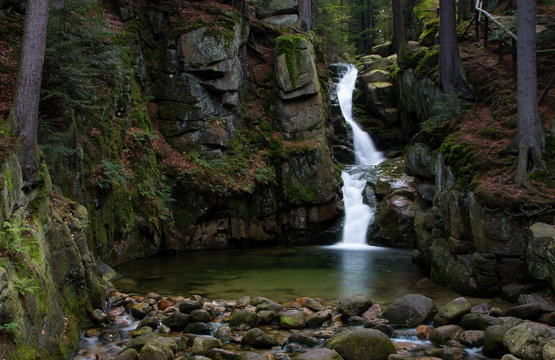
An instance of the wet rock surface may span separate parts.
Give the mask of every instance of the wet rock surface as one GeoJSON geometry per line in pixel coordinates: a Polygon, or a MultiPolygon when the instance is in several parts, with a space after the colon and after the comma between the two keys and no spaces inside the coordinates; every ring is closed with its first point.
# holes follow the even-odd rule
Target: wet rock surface
{"type": "Polygon", "coordinates": [[[470,309],[467,299],[457,298],[442,307],[439,314],[432,299],[416,294],[410,294],[396,300],[383,311],[381,306],[362,295],[349,295],[338,301],[326,301],[321,299],[303,298],[281,303],[262,297],[251,298],[245,297],[238,300],[208,300],[196,295],[190,298],[168,297],[152,294],[146,297],[132,296],[113,290],[109,297],[117,304],[125,304],[125,311],[107,311],[110,323],[83,332],[81,347],[72,358],[78,360],[101,358],[125,360],[141,359],[250,360],[270,359],[325,360],[397,360],[413,358],[454,360],[511,357],[522,359],[550,359],[554,346],[555,328],[544,323],[527,321],[513,317],[501,317],[502,311],[486,303],[470,309]],[[149,311],[140,321],[130,314],[140,304],[148,304],[149,311]],[[192,324],[204,331],[193,333],[192,324]],[[435,328],[431,320],[444,324],[435,328]],[[320,320],[311,323],[316,316],[320,320]],[[193,318],[198,321],[188,323],[193,318]],[[321,310],[315,313],[312,308],[321,310]]]}

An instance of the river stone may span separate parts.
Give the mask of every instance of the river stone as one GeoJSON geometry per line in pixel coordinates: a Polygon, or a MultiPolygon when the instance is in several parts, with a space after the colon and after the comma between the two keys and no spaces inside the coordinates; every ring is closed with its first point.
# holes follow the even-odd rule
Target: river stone
{"type": "Polygon", "coordinates": [[[158,347],[163,350],[166,354],[170,354],[172,355],[176,353],[177,353],[178,347],[176,342],[174,338],[162,336],[158,336],[149,342],[150,345],[153,345],[158,347]]]}
{"type": "Polygon", "coordinates": [[[307,352],[303,353],[296,357],[296,360],[344,360],[336,351],[330,349],[324,348],[315,349],[309,350],[307,352]]]}
{"type": "Polygon", "coordinates": [[[108,315],[101,310],[99,309],[94,309],[90,314],[92,319],[96,324],[107,323],[109,322],[108,315]]]}
{"type": "Polygon", "coordinates": [[[216,338],[212,337],[196,337],[193,342],[192,351],[193,355],[206,355],[210,349],[217,348],[221,348],[222,344],[220,340],[216,338]]]}
{"type": "Polygon", "coordinates": [[[307,320],[308,315],[305,311],[291,310],[278,313],[280,327],[288,329],[301,329],[305,327],[307,320]]]}
{"type": "Polygon", "coordinates": [[[240,307],[245,307],[251,304],[251,298],[248,296],[243,296],[237,300],[237,306],[240,307]]]}
{"type": "Polygon", "coordinates": [[[430,341],[434,344],[438,346],[449,345],[453,340],[457,340],[459,336],[464,330],[463,328],[457,325],[444,325],[433,329],[430,333],[430,341]]]}
{"type": "Polygon", "coordinates": [[[257,328],[254,328],[247,331],[241,340],[241,345],[247,345],[251,346],[255,348],[271,348],[274,346],[280,345],[279,344],[278,340],[273,337],[266,334],[261,330],[257,328]]]}
{"type": "Polygon", "coordinates": [[[201,322],[192,322],[187,325],[184,330],[185,333],[190,333],[200,335],[208,335],[211,333],[210,329],[205,323],[201,322]]]}
{"type": "Polygon", "coordinates": [[[201,306],[200,303],[194,300],[184,300],[183,302],[179,304],[179,311],[185,314],[189,314],[192,310],[200,309],[201,306]]]}
{"type": "Polygon", "coordinates": [[[257,313],[258,316],[261,324],[269,324],[276,319],[276,314],[274,311],[266,310],[262,310],[257,313]]]}
{"type": "Polygon", "coordinates": [[[414,327],[421,324],[427,324],[434,316],[437,312],[436,306],[432,299],[419,294],[410,294],[395,300],[382,314],[382,318],[389,320],[391,325],[401,327],[414,327]]]}
{"type": "Polygon", "coordinates": [[[211,359],[216,360],[239,360],[239,354],[235,352],[229,350],[225,350],[220,348],[212,348],[207,352],[207,356],[211,359]]]}
{"type": "Polygon", "coordinates": [[[143,327],[141,328],[137,328],[134,330],[130,332],[131,337],[134,338],[142,336],[146,334],[151,334],[155,331],[150,327],[143,327]]]}
{"type": "Polygon", "coordinates": [[[516,317],[522,319],[535,321],[539,320],[540,316],[548,312],[543,309],[537,304],[525,304],[521,305],[515,306],[506,310],[503,314],[505,316],[511,316],[516,317]]]}
{"type": "Polygon", "coordinates": [[[442,348],[432,348],[425,350],[425,354],[431,356],[447,360],[462,360],[466,358],[467,354],[466,350],[461,347],[444,347],[442,348]]]}
{"type": "Polygon", "coordinates": [[[138,356],[138,360],[168,360],[173,358],[166,355],[163,350],[152,345],[145,345],[141,350],[138,356]]]}
{"type": "Polygon", "coordinates": [[[243,328],[248,329],[257,326],[260,320],[256,312],[246,309],[239,309],[232,314],[229,320],[230,326],[237,328],[243,328]]]}
{"type": "Polygon", "coordinates": [[[460,297],[453,300],[444,306],[436,315],[433,320],[433,324],[437,327],[439,326],[458,323],[461,319],[464,314],[470,313],[472,306],[464,297],[460,297]]]}
{"type": "Polygon", "coordinates": [[[307,322],[307,326],[311,328],[319,327],[320,326],[326,321],[330,319],[331,319],[331,310],[323,310],[325,311],[320,311],[313,314],[308,317],[307,322]]]}
{"type": "Polygon", "coordinates": [[[555,338],[555,328],[543,324],[531,322],[525,322],[508,330],[504,337],[503,343],[511,353],[521,359],[526,360],[541,360],[542,356],[543,348],[549,340],[555,338]]]}
{"type": "Polygon", "coordinates": [[[201,309],[195,309],[190,312],[190,321],[193,322],[205,322],[203,323],[209,322],[212,320],[209,312],[205,310],[201,309]]]}
{"type": "Polygon", "coordinates": [[[140,319],[144,318],[149,312],[150,310],[150,306],[146,303],[142,302],[140,303],[136,303],[131,306],[131,313],[135,318],[140,319]]]}
{"type": "Polygon", "coordinates": [[[114,359],[115,360],[136,360],[138,355],[138,353],[135,349],[131,348],[127,349],[118,354],[114,359]]]}
{"type": "Polygon", "coordinates": [[[503,325],[503,320],[489,315],[473,313],[471,313],[463,316],[459,325],[468,330],[485,330],[488,326],[497,325],[503,325]]]}
{"type": "Polygon", "coordinates": [[[377,330],[361,328],[357,329],[344,331],[337,334],[330,340],[326,347],[336,351],[346,360],[386,360],[389,354],[395,353],[395,348],[388,336],[377,330]]]}
{"type": "Polygon", "coordinates": [[[545,345],[543,349],[543,359],[555,359],[555,339],[548,341],[545,345]]]}
{"type": "Polygon", "coordinates": [[[373,305],[372,301],[365,296],[356,294],[354,295],[348,295],[341,298],[337,307],[337,311],[342,315],[349,316],[360,315],[373,305]]]}
{"type": "Polygon", "coordinates": [[[245,352],[247,353],[243,353],[239,356],[239,360],[267,360],[267,359],[264,355],[254,352],[245,352]]]}
{"type": "Polygon", "coordinates": [[[509,327],[505,325],[494,325],[487,327],[485,331],[484,342],[482,349],[484,355],[495,358],[500,357],[508,351],[503,342],[504,335],[509,329],[509,327]]]}
{"type": "Polygon", "coordinates": [[[458,339],[457,339],[463,346],[473,348],[481,347],[483,345],[485,336],[485,331],[479,330],[466,330],[459,334],[458,339]]]}
{"type": "Polygon", "coordinates": [[[151,327],[153,329],[157,329],[160,323],[160,321],[158,317],[154,316],[147,316],[141,320],[138,325],[137,328],[141,328],[147,326],[147,327],[151,327]]]}
{"type": "Polygon", "coordinates": [[[316,312],[324,310],[326,308],[317,300],[312,298],[306,297],[302,298],[296,299],[296,302],[302,306],[316,312]]]}
{"type": "Polygon", "coordinates": [[[173,312],[167,317],[162,320],[162,324],[169,327],[172,331],[180,331],[184,330],[189,323],[190,317],[190,316],[181,312],[173,312]]]}
{"type": "Polygon", "coordinates": [[[151,331],[146,333],[131,340],[126,344],[128,348],[132,348],[138,351],[140,351],[145,345],[146,344],[151,342],[157,336],[151,331]]]}
{"type": "Polygon", "coordinates": [[[287,342],[290,343],[296,343],[301,345],[310,346],[314,346],[318,344],[318,342],[315,337],[304,333],[300,332],[298,333],[293,333],[287,338],[287,342]]]}
{"type": "Polygon", "coordinates": [[[251,305],[256,306],[256,307],[258,311],[263,310],[269,310],[277,312],[283,311],[286,307],[282,305],[277,303],[267,298],[261,297],[256,297],[251,301],[251,305]]]}

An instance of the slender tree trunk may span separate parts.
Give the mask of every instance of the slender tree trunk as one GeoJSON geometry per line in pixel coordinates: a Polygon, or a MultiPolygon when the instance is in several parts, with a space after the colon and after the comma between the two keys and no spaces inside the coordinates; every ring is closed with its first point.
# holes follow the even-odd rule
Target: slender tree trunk
{"type": "Polygon", "coordinates": [[[398,65],[402,68],[407,68],[407,63],[405,59],[405,51],[407,44],[404,26],[404,22],[402,8],[402,0],[392,0],[393,24],[393,35],[395,48],[397,55],[397,59],[398,65]]]}
{"type": "Polygon", "coordinates": [[[440,83],[445,94],[454,91],[465,96],[469,96],[470,88],[465,79],[463,73],[458,46],[456,27],[455,4],[455,0],[442,0],[440,4],[439,52],[440,62],[440,83]]]}
{"type": "Polygon", "coordinates": [[[538,113],[537,102],[536,45],[536,5],[534,1],[524,0],[519,0],[517,8],[517,91],[518,119],[518,131],[519,155],[516,177],[517,184],[526,186],[528,171],[545,168],[541,157],[541,153],[544,146],[543,141],[543,133],[538,113]]]}
{"type": "Polygon", "coordinates": [[[240,11],[242,15],[249,17],[248,16],[248,7],[246,1],[247,0],[232,0],[232,7],[240,11]]]}
{"type": "Polygon", "coordinates": [[[38,110],[40,95],[41,81],[45,47],[49,5],[49,0],[28,0],[25,17],[24,30],[18,74],[10,116],[16,134],[20,139],[20,146],[17,153],[22,169],[24,181],[29,185],[35,184],[38,180],[38,153],[37,136],[38,110]]]}
{"type": "Polygon", "coordinates": [[[300,30],[306,32],[310,30],[312,26],[312,4],[311,0],[299,0],[298,9],[299,14],[299,18],[298,25],[300,30]]]}

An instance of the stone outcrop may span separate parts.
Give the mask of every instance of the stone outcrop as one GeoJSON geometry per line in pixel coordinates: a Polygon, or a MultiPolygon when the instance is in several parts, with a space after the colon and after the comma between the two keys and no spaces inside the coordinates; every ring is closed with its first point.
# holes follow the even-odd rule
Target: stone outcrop
{"type": "Polygon", "coordinates": [[[551,281],[546,269],[550,267],[549,252],[540,251],[542,255],[538,257],[534,251],[534,243],[539,247],[546,243],[539,240],[534,242],[528,227],[531,220],[521,217],[515,217],[500,209],[491,210],[472,193],[460,189],[456,178],[438,150],[433,151],[424,143],[416,143],[409,148],[407,159],[407,172],[417,178],[418,197],[415,202],[415,227],[417,246],[416,258],[430,268],[432,278],[441,283],[448,284],[458,291],[469,294],[499,294],[508,284],[533,281],[532,275],[539,279],[551,281]],[[528,271],[528,267],[539,270],[528,271]],[[528,264],[526,258],[528,252],[528,264]]]}

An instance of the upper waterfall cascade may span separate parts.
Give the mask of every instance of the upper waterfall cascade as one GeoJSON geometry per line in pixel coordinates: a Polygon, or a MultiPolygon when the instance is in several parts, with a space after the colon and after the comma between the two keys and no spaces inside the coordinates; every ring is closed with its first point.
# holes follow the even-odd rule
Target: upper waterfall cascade
{"type": "Polygon", "coordinates": [[[353,135],[353,141],[355,156],[355,165],[342,172],[345,214],[344,227],[342,237],[342,241],[338,245],[342,247],[369,247],[367,244],[367,235],[368,227],[373,219],[375,210],[363,202],[363,191],[365,190],[367,181],[364,177],[366,168],[377,165],[384,160],[382,153],[378,151],[369,135],[354,121],[352,111],[352,100],[358,72],[354,65],[348,65],[348,70],[337,85],[337,96],[344,118],[351,128],[353,135]]]}

